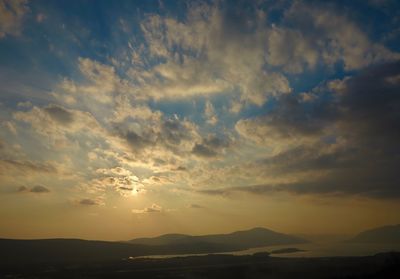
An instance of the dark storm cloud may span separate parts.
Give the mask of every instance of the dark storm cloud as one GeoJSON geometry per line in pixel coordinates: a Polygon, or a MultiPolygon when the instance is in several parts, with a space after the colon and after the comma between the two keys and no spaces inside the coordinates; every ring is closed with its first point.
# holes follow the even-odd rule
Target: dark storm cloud
{"type": "Polygon", "coordinates": [[[59,106],[55,105],[52,105],[45,107],[44,110],[52,119],[61,124],[66,125],[71,123],[72,121],[73,123],[73,114],[71,113],[67,110],[59,106]]]}
{"type": "Polygon", "coordinates": [[[395,143],[398,147],[398,141],[400,138],[400,62],[395,63],[384,64],[364,70],[360,75],[345,81],[344,88],[340,91],[343,95],[340,101],[341,109],[344,111],[342,119],[344,126],[350,129],[356,129],[357,133],[369,142],[374,141],[378,142],[382,144],[381,148],[385,148],[384,144],[395,143]]]}
{"type": "Polygon", "coordinates": [[[284,151],[278,154],[264,159],[257,162],[258,165],[265,167],[270,167],[274,169],[274,173],[286,173],[313,170],[333,170],[347,168],[359,163],[357,159],[358,154],[353,150],[339,150],[325,154],[321,154],[319,149],[322,146],[302,146],[284,151]]]}
{"type": "Polygon", "coordinates": [[[236,131],[243,136],[253,140],[261,144],[269,144],[284,143],[289,144],[290,142],[317,139],[323,135],[335,122],[338,118],[339,111],[336,102],[335,97],[330,96],[326,93],[320,93],[317,99],[307,104],[303,102],[299,95],[291,94],[278,98],[277,103],[273,109],[266,114],[258,117],[239,120],[236,125],[236,131]]]}
{"type": "Polygon", "coordinates": [[[314,136],[320,134],[323,129],[338,115],[332,103],[326,100],[318,100],[311,106],[304,105],[297,96],[289,95],[287,96],[283,96],[280,101],[281,103],[280,107],[274,111],[271,115],[267,116],[265,120],[283,137],[295,136],[299,134],[306,136],[314,136]]]}
{"type": "Polygon", "coordinates": [[[310,104],[303,104],[297,96],[284,96],[273,111],[262,117],[255,119],[258,125],[267,126],[282,138],[311,136],[320,136],[324,128],[331,125],[339,124],[338,136],[342,135],[347,136],[351,133],[353,138],[364,139],[369,141],[390,142],[397,141],[400,137],[400,62],[384,64],[366,69],[356,76],[343,81],[341,87],[331,95],[323,94],[310,104]]]}
{"type": "Polygon", "coordinates": [[[352,175],[346,174],[342,177],[336,175],[329,175],[314,181],[301,181],[292,183],[270,184],[251,185],[236,187],[230,187],[196,191],[198,193],[212,196],[231,197],[236,193],[246,193],[256,195],[270,195],[279,192],[285,192],[297,195],[317,194],[320,195],[348,195],[348,194],[367,197],[389,199],[398,199],[400,196],[400,190],[398,186],[400,182],[399,178],[394,180],[393,177],[378,177],[375,175],[368,176],[370,175],[360,177],[353,173],[352,175]]]}
{"type": "Polygon", "coordinates": [[[332,92],[321,93],[315,101],[304,104],[294,96],[281,98],[274,110],[264,116],[242,122],[239,132],[250,138],[258,131],[257,138],[268,138],[272,136],[275,140],[292,141],[297,138],[302,144],[282,151],[277,154],[254,163],[252,167],[282,175],[301,173],[319,173],[314,179],[311,174],[306,182],[303,177],[297,182],[289,184],[249,186],[245,187],[209,190],[201,191],[205,194],[216,195],[227,195],[232,192],[250,192],[256,194],[263,194],[275,191],[286,191],[299,194],[349,193],[381,198],[400,197],[398,166],[400,166],[400,61],[371,67],[350,78],[340,81],[339,86],[332,86],[332,92]],[[257,126],[266,128],[256,130],[257,126]]]}

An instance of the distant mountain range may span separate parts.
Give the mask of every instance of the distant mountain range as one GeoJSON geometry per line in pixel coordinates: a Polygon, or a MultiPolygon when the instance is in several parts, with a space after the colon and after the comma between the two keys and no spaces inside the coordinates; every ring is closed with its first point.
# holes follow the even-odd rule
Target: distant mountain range
{"type": "Polygon", "coordinates": [[[239,231],[228,234],[219,234],[195,236],[180,234],[168,234],[152,238],[139,238],[128,241],[133,244],[147,245],[151,246],[164,245],[172,246],[179,245],[188,245],[192,246],[201,245],[215,245],[223,247],[228,247],[237,250],[273,245],[283,245],[304,243],[308,241],[301,238],[276,232],[265,228],[255,228],[245,231],[239,231]]]}
{"type": "Polygon", "coordinates": [[[176,234],[170,234],[152,238],[140,238],[125,242],[94,241],[73,239],[18,240],[0,239],[0,264],[48,263],[49,262],[88,262],[115,261],[130,257],[151,255],[184,254],[211,253],[236,251],[250,248],[282,244],[295,244],[307,242],[306,240],[296,237],[276,232],[263,228],[256,228],[246,231],[240,231],[228,234],[222,234],[195,236],[176,234]]]}
{"type": "Polygon", "coordinates": [[[380,227],[365,231],[360,233],[352,239],[351,238],[350,242],[363,243],[400,243],[400,224],[396,225],[392,225],[380,227]]]}
{"type": "MultiPolygon", "coordinates": [[[[168,234],[152,238],[139,238],[123,242],[94,241],[74,239],[17,240],[7,239],[0,239],[0,265],[5,264],[57,263],[72,263],[118,261],[125,258],[140,256],[157,255],[167,255],[215,253],[230,252],[271,245],[288,245],[306,243],[305,239],[273,231],[263,228],[256,228],[248,230],[235,232],[227,234],[219,234],[196,236],[180,234],[168,234]]],[[[400,225],[395,225],[377,228],[362,232],[348,242],[356,243],[400,243],[400,225]]]]}

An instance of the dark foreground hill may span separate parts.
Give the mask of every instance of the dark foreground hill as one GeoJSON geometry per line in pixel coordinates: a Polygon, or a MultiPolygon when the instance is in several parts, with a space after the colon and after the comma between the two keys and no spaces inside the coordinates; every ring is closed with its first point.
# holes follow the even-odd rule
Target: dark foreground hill
{"type": "Polygon", "coordinates": [[[149,239],[145,241],[117,242],[95,241],[72,239],[17,240],[0,239],[0,263],[51,263],[55,262],[62,263],[70,263],[93,262],[115,261],[131,257],[153,255],[180,254],[195,254],[225,252],[236,251],[249,248],[275,244],[292,244],[304,242],[304,240],[263,229],[258,228],[247,231],[242,231],[224,235],[209,235],[198,237],[187,236],[183,235],[163,236],[159,238],[149,239]]]}
{"type": "Polygon", "coordinates": [[[365,231],[358,234],[357,236],[350,240],[351,242],[362,243],[400,243],[400,224],[396,225],[392,225],[380,227],[365,231]]]}
{"type": "Polygon", "coordinates": [[[239,250],[238,246],[229,246],[217,244],[203,243],[172,244],[170,245],[156,245],[152,246],[119,242],[93,241],[74,239],[55,239],[33,240],[16,240],[0,239],[0,263],[12,264],[17,263],[25,264],[48,263],[78,263],[99,262],[116,261],[132,257],[154,255],[183,254],[215,253],[220,252],[227,252],[239,250]]]}
{"type": "Polygon", "coordinates": [[[0,263],[19,263],[23,264],[28,263],[42,263],[65,262],[91,262],[117,260],[131,256],[147,254],[149,252],[145,246],[137,245],[132,245],[124,243],[100,241],[91,241],[75,239],[54,239],[32,240],[18,240],[0,239],[0,263]]]}
{"type": "Polygon", "coordinates": [[[10,266],[0,265],[0,278],[110,278],[116,279],[123,278],[189,278],[193,279],[200,278],[227,278],[231,279],[242,278],[305,278],[312,279],[317,278],[321,279],[328,278],[370,278],[400,278],[400,253],[386,253],[365,257],[342,257],[320,258],[280,258],[270,257],[265,253],[244,256],[222,255],[195,256],[164,259],[141,259],[117,261],[113,262],[79,264],[56,264],[16,265],[10,266]]]}
{"type": "Polygon", "coordinates": [[[273,245],[284,245],[304,243],[307,242],[306,240],[293,236],[277,232],[263,228],[255,228],[243,231],[239,231],[227,234],[220,234],[195,236],[180,234],[168,234],[153,238],[142,238],[134,239],[128,242],[135,244],[148,245],[154,246],[157,245],[186,245],[200,243],[207,243],[211,245],[219,245],[227,247],[236,247],[238,250],[273,245]]]}

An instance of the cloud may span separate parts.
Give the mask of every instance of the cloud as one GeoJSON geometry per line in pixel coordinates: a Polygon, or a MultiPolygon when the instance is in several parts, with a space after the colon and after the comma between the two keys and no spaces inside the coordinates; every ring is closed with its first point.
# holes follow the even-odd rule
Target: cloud
{"type": "Polygon", "coordinates": [[[138,135],[135,131],[131,131],[129,130],[124,132],[126,133],[123,135],[126,140],[126,141],[133,151],[139,151],[149,146],[153,146],[153,142],[145,137],[138,135]]]}
{"type": "Polygon", "coordinates": [[[64,125],[67,125],[73,122],[73,114],[67,110],[62,107],[54,105],[50,105],[46,107],[43,110],[50,115],[51,118],[57,122],[64,125]]]}
{"type": "Polygon", "coordinates": [[[133,208],[132,213],[137,214],[156,213],[164,212],[163,211],[162,207],[154,203],[150,206],[152,207],[147,207],[143,209],[134,209],[133,208]]]}
{"type": "Polygon", "coordinates": [[[201,143],[197,143],[193,146],[192,153],[196,155],[196,156],[210,158],[215,157],[221,154],[225,149],[229,147],[231,143],[228,138],[220,138],[214,135],[209,135],[208,137],[204,138],[203,138],[201,143]]]}
{"type": "Polygon", "coordinates": [[[39,132],[44,133],[68,131],[72,131],[75,132],[81,129],[90,128],[95,131],[99,126],[96,120],[90,112],[69,109],[56,105],[51,104],[42,108],[35,106],[30,110],[26,111],[18,111],[14,113],[14,118],[17,120],[29,123],[39,132]]]}
{"type": "Polygon", "coordinates": [[[24,193],[28,192],[38,194],[48,193],[51,191],[46,187],[41,185],[37,185],[30,188],[29,188],[25,186],[20,186],[17,190],[18,193],[24,193]]]}
{"type": "Polygon", "coordinates": [[[23,20],[26,13],[30,11],[27,5],[28,1],[26,0],[0,0],[0,39],[8,35],[17,36],[20,34],[22,27],[23,20]]]}
{"type": "Polygon", "coordinates": [[[211,189],[197,190],[196,193],[212,196],[230,197],[235,193],[244,192],[254,194],[269,194],[273,193],[273,188],[269,185],[245,185],[247,186],[233,187],[227,187],[223,188],[211,189]]]}
{"type": "MultiPolygon", "coordinates": [[[[75,72],[67,66],[69,75],[57,80],[55,85],[44,86],[51,95],[29,96],[30,102],[23,103],[16,99],[8,110],[0,110],[1,126],[7,128],[1,131],[0,174],[10,180],[31,179],[30,174],[62,175],[62,168],[72,168],[77,188],[89,196],[93,194],[105,199],[107,194],[127,196],[162,191],[160,186],[195,187],[207,195],[229,195],[233,192],[251,192],[255,194],[271,194],[282,191],[297,194],[341,193],[377,197],[396,196],[399,131],[398,109],[399,69],[395,60],[398,54],[384,45],[373,35],[336,3],[290,1],[280,5],[278,11],[259,3],[217,1],[210,4],[190,3],[179,17],[168,12],[159,14],[145,13],[133,29],[127,19],[117,21],[124,26],[123,35],[115,48],[112,41],[102,45],[107,52],[100,51],[90,58],[80,57],[75,60],[64,53],[75,65],[75,72]],[[5,143],[16,141],[14,148],[5,143]]],[[[43,28],[52,21],[50,17],[40,24],[31,16],[31,22],[43,28]]],[[[145,213],[155,208],[136,209],[145,213]]],[[[59,176],[58,183],[67,183],[59,176]]],[[[16,185],[31,185],[19,181],[16,185]]]]}
{"type": "Polygon", "coordinates": [[[95,206],[100,205],[103,203],[100,200],[96,199],[85,198],[78,201],[79,206],[80,205],[85,206],[95,206]]]}
{"type": "Polygon", "coordinates": [[[49,193],[50,191],[49,189],[44,186],[40,185],[35,185],[37,186],[32,187],[29,191],[33,193],[49,193]]]}
{"type": "MultiPolygon", "coordinates": [[[[268,99],[290,93],[292,89],[287,78],[281,72],[271,70],[277,66],[289,73],[302,73],[305,69],[314,70],[318,63],[322,63],[325,68],[342,61],[346,70],[358,69],[378,62],[394,60],[400,57],[398,53],[393,52],[378,43],[371,42],[366,33],[346,16],[327,5],[313,5],[295,0],[285,12],[281,26],[267,26],[266,13],[255,4],[240,8],[240,4],[232,6],[222,2],[212,5],[201,4],[197,5],[189,5],[186,18],[179,20],[174,18],[151,14],[142,21],[141,28],[145,38],[147,48],[141,49],[139,56],[147,63],[156,59],[163,62],[156,63],[149,67],[134,65],[129,71],[131,82],[137,88],[132,91],[135,96],[151,98],[158,100],[188,98],[213,94],[240,94],[240,100],[232,110],[240,110],[240,103],[246,102],[262,106],[268,99]]],[[[212,117],[212,107],[206,102],[206,117],[211,125],[217,119],[212,117]]]]}
{"type": "Polygon", "coordinates": [[[343,110],[340,127],[350,133],[357,133],[359,140],[368,141],[374,141],[383,144],[379,147],[383,148],[388,144],[395,144],[400,138],[400,127],[398,110],[400,106],[400,98],[398,92],[400,85],[400,62],[388,63],[366,69],[354,78],[349,78],[344,80],[340,88],[336,89],[337,93],[341,94],[340,105],[340,109],[343,110]],[[379,134],[379,137],[374,136],[379,134]]]}
{"type": "Polygon", "coordinates": [[[0,175],[2,174],[6,174],[11,172],[26,173],[48,173],[52,174],[57,173],[57,168],[53,165],[49,163],[25,160],[2,159],[0,159],[0,175]]]}
{"type": "Polygon", "coordinates": [[[17,191],[18,192],[24,192],[28,191],[28,188],[25,186],[20,186],[17,191]]]}
{"type": "Polygon", "coordinates": [[[273,26],[268,35],[268,56],[267,60],[270,65],[277,66],[282,66],[286,72],[295,73],[300,73],[304,71],[304,68],[314,69],[319,59],[320,54],[319,51],[312,41],[304,37],[301,30],[295,30],[274,26],[273,26]]]}
{"type": "MultiPolygon", "coordinates": [[[[265,14],[252,5],[245,12],[222,3],[213,5],[191,5],[188,10],[187,17],[181,21],[168,17],[162,17],[158,15],[151,15],[142,22],[141,27],[144,34],[149,51],[149,55],[165,59],[165,63],[157,64],[149,70],[136,69],[131,71],[131,76],[140,85],[141,89],[155,99],[174,98],[186,98],[199,95],[222,94],[239,90],[242,100],[246,102],[262,105],[270,97],[291,92],[288,80],[281,74],[267,70],[264,66],[265,35],[267,30],[265,24],[265,14]],[[180,49],[179,55],[175,49],[180,49]]],[[[148,54],[144,52],[142,56],[148,54]]]]}
{"type": "Polygon", "coordinates": [[[236,194],[243,193],[262,196],[265,195],[269,196],[280,192],[284,192],[296,195],[326,195],[330,196],[351,195],[373,198],[388,199],[398,199],[400,196],[400,192],[397,186],[399,179],[393,180],[393,177],[387,178],[383,176],[377,178],[376,173],[370,175],[366,175],[362,172],[358,171],[357,173],[342,172],[342,177],[336,173],[332,175],[323,176],[317,179],[310,178],[302,181],[287,183],[274,183],[254,185],[249,185],[211,189],[197,190],[197,193],[211,196],[232,197],[236,194]]]}
{"type": "Polygon", "coordinates": [[[107,133],[101,126],[95,117],[90,112],[79,110],[69,109],[56,105],[50,105],[43,107],[33,106],[29,111],[17,111],[13,113],[14,119],[21,122],[29,123],[36,134],[43,136],[43,142],[46,143],[52,147],[65,147],[71,144],[71,138],[76,138],[83,135],[93,138],[107,138],[107,133]]]}
{"type": "Polygon", "coordinates": [[[129,121],[114,123],[113,125],[117,135],[128,148],[130,153],[131,152],[136,160],[147,161],[156,155],[159,159],[165,162],[173,160],[180,160],[188,156],[195,142],[199,141],[200,137],[197,126],[193,123],[186,119],[181,119],[176,116],[166,118],[165,116],[149,119],[136,119],[129,121]]]}
{"type": "MultiPolygon", "coordinates": [[[[235,188],[235,191],[241,191],[271,193],[275,191],[285,191],[301,194],[341,193],[383,198],[400,197],[397,185],[400,181],[395,168],[400,163],[398,155],[388,156],[388,154],[396,154],[400,137],[399,114],[400,102],[398,77],[400,73],[400,61],[369,67],[353,77],[348,77],[340,81],[328,82],[325,88],[319,88],[315,99],[308,101],[306,105],[293,97],[281,98],[275,108],[266,115],[238,121],[235,128],[241,136],[254,142],[260,146],[267,146],[273,151],[263,159],[254,162],[246,167],[248,171],[264,176],[267,181],[273,178],[268,173],[279,175],[281,182],[274,183],[274,187],[261,186],[244,188],[235,188]]],[[[225,195],[233,190],[208,190],[204,193],[225,195]]]]}
{"type": "Polygon", "coordinates": [[[189,208],[194,209],[204,209],[205,207],[201,205],[197,204],[191,204],[190,203],[189,208]]]}
{"type": "Polygon", "coordinates": [[[80,183],[80,188],[88,193],[104,194],[107,189],[111,189],[118,193],[124,197],[129,197],[138,195],[146,192],[143,182],[129,170],[122,167],[115,167],[113,168],[102,168],[96,170],[96,177],[86,182],[80,183]]]}
{"type": "Polygon", "coordinates": [[[116,93],[121,92],[129,93],[132,92],[133,88],[127,80],[120,78],[113,66],[108,65],[86,58],[79,57],[78,62],[78,67],[79,71],[82,76],[82,82],[76,82],[67,78],[66,78],[57,86],[56,90],[52,95],[58,100],[68,105],[76,104],[78,101],[87,104],[94,102],[102,104],[113,102],[113,97],[116,93]]]}
{"type": "Polygon", "coordinates": [[[2,126],[8,130],[9,132],[15,136],[17,135],[17,130],[14,123],[11,121],[4,121],[1,123],[1,127],[2,126]]]}
{"type": "Polygon", "coordinates": [[[332,4],[318,3],[310,4],[306,2],[298,1],[294,1],[290,8],[285,12],[284,23],[292,28],[274,26],[268,36],[268,62],[276,66],[282,66],[285,71],[295,73],[301,73],[305,68],[314,69],[318,62],[321,61],[326,65],[333,65],[338,62],[343,62],[345,70],[353,70],[362,68],[375,63],[387,61],[393,61],[400,58],[400,54],[392,51],[377,42],[371,41],[363,30],[355,23],[351,21],[346,12],[342,12],[332,4]]]}
{"type": "Polygon", "coordinates": [[[19,102],[17,103],[17,107],[22,108],[28,108],[32,107],[32,103],[30,101],[26,101],[24,102],[19,102]]]}
{"type": "Polygon", "coordinates": [[[192,152],[196,155],[202,157],[213,157],[217,156],[217,154],[214,150],[210,148],[205,145],[201,144],[196,144],[193,148],[192,152]]]}
{"type": "Polygon", "coordinates": [[[216,125],[218,121],[218,118],[215,111],[214,107],[210,101],[207,101],[205,105],[205,109],[204,113],[206,120],[207,123],[211,125],[216,125]]]}
{"type": "Polygon", "coordinates": [[[286,149],[304,144],[316,143],[323,135],[329,133],[332,124],[332,120],[337,112],[335,108],[331,108],[331,104],[327,102],[314,102],[315,106],[310,109],[302,104],[302,100],[297,96],[286,96],[278,100],[278,104],[270,111],[266,114],[258,117],[240,120],[236,123],[235,128],[239,135],[251,140],[258,144],[270,147],[275,153],[286,149]]]}
{"type": "Polygon", "coordinates": [[[132,172],[122,167],[118,167],[120,166],[117,167],[106,169],[105,168],[99,169],[96,170],[96,173],[107,175],[120,176],[133,176],[132,172]]]}
{"type": "Polygon", "coordinates": [[[12,185],[30,184],[38,179],[46,177],[49,178],[60,177],[67,178],[69,174],[67,170],[58,163],[52,160],[43,160],[41,157],[36,160],[30,158],[24,151],[21,145],[15,142],[15,138],[11,138],[13,142],[2,142],[0,138],[0,180],[4,183],[8,183],[12,185]]]}

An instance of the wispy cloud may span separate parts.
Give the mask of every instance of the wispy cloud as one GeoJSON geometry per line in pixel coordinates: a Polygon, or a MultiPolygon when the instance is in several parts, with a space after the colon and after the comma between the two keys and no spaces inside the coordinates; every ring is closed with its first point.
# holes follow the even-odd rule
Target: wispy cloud
{"type": "Polygon", "coordinates": [[[163,208],[160,206],[154,203],[149,207],[147,207],[143,209],[134,209],[133,208],[132,213],[137,214],[154,213],[158,213],[163,212],[163,208]]]}
{"type": "Polygon", "coordinates": [[[28,0],[0,0],[0,39],[8,35],[16,36],[20,34],[23,27],[23,20],[26,13],[29,12],[28,4],[28,0]]]}

